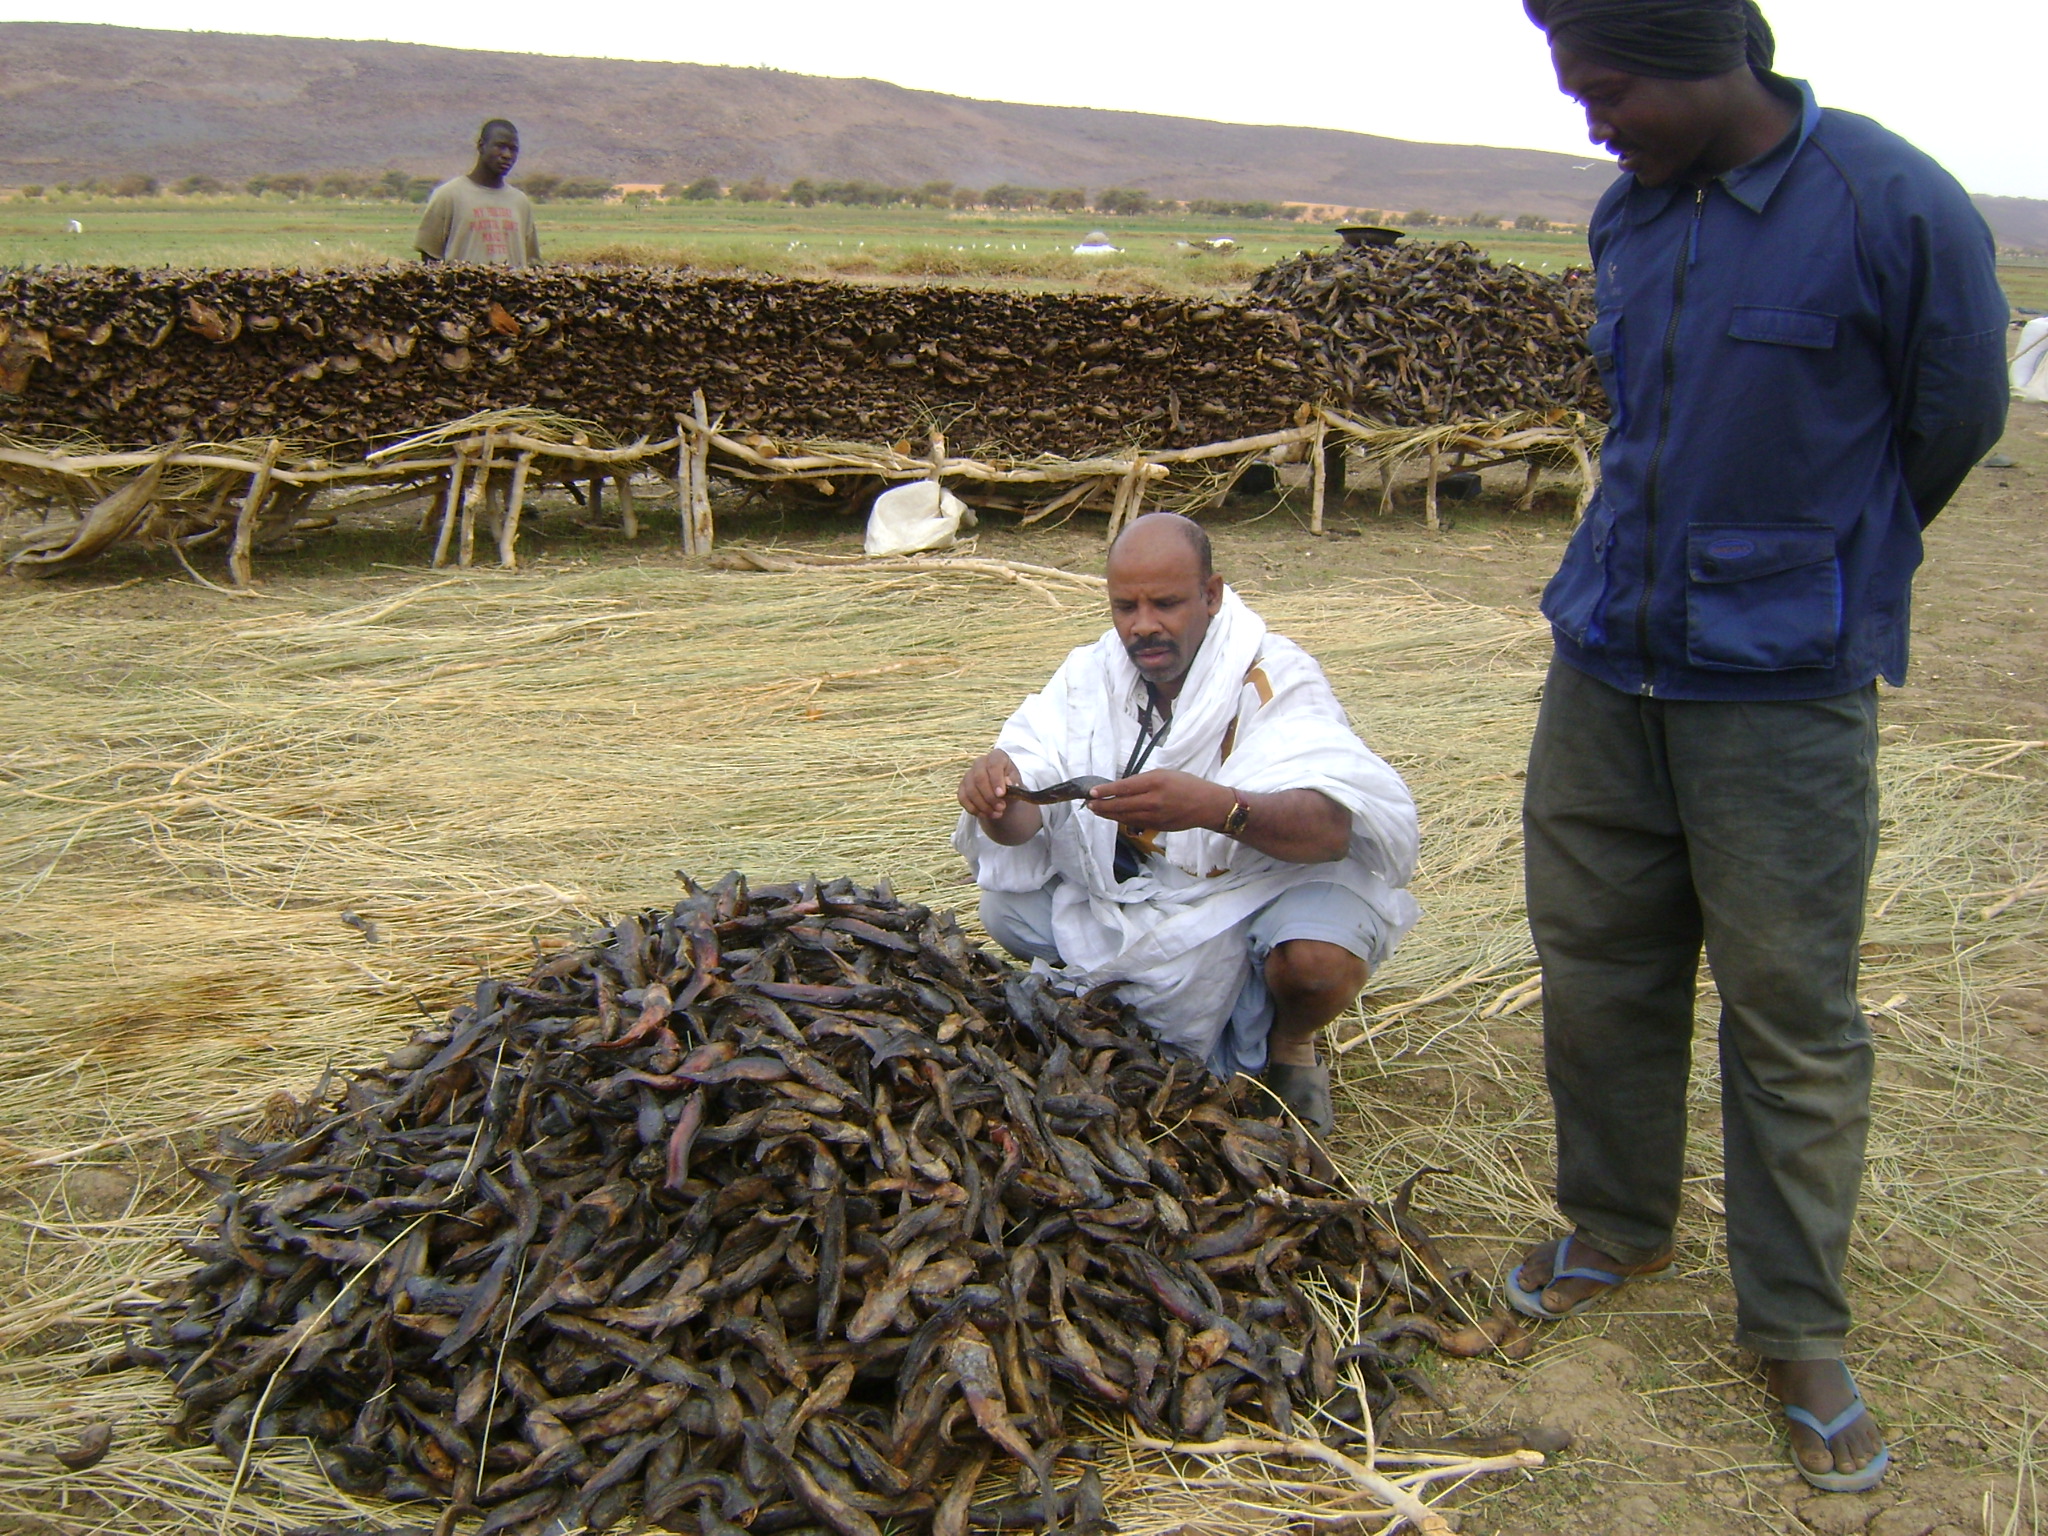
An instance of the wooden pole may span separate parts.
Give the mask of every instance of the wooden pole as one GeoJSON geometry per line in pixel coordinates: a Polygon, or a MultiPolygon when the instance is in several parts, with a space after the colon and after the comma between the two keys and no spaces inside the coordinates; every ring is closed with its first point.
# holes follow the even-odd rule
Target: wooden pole
{"type": "Polygon", "coordinates": [[[946,452],[946,442],[943,433],[935,430],[931,436],[929,444],[930,468],[925,478],[935,483],[941,482],[946,452]]]}
{"type": "Polygon", "coordinates": [[[636,502],[631,483],[632,467],[625,464],[614,471],[613,480],[618,492],[621,508],[622,532],[627,540],[636,540],[639,533],[639,525],[636,502]]]}
{"type": "Polygon", "coordinates": [[[449,469],[447,487],[438,534],[431,563],[433,568],[441,568],[446,565],[449,549],[457,522],[468,458],[468,449],[460,449],[449,469]]]}
{"type": "Polygon", "coordinates": [[[506,505],[499,532],[499,564],[504,569],[517,569],[516,545],[527,482],[534,455],[531,450],[521,450],[516,457],[507,494],[506,505]]]}
{"type": "Polygon", "coordinates": [[[1433,444],[1429,450],[1425,500],[1426,526],[1433,531],[1439,531],[1441,526],[1439,513],[1438,484],[1442,460],[1437,449],[1433,444]]]}
{"type": "Polygon", "coordinates": [[[1313,536],[1321,536],[1324,532],[1324,519],[1328,477],[1328,458],[1325,450],[1327,425],[1319,416],[1316,425],[1316,432],[1311,444],[1310,529],[1313,536]]]}
{"type": "Polygon", "coordinates": [[[1389,515],[1392,510],[1395,468],[1393,460],[1390,456],[1381,458],[1379,462],[1380,498],[1378,515],[1382,517],[1389,515]]]}
{"type": "Polygon", "coordinates": [[[686,417],[679,412],[675,418],[678,434],[676,476],[678,503],[679,542],[682,553],[687,557],[696,553],[694,546],[692,473],[694,450],[694,440],[686,417]]]}
{"type": "Polygon", "coordinates": [[[486,432],[479,466],[460,502],[460,541],[457,564],[462,568],[472,567],[474,559],[474,540],[478,507],[487,501],[496,448],[495,432],[486,432]]]}
{"type": "Polygon", "coordinates": [[[263,504],[269,494],[273,468],[281,446],[274,440],[267,444],[262,458],[250,481],[250,487],[239,507],[228,562],[229,574],[234,588],[247,590],[252,584],[251,553],[255,531],[263,504]]]}
{"type": "Polygon", "coordinates": [[[1540,466],[1536,458],[1532,457],[1525,461],[1525,475],[1523,487],[1513,509],[1516,513],[1527,513],[1532,509],[1534,497],[1537,490],[1540,466]]]}
{"type": "Polygon", "coordinates": [[[708,555],[713,549],[715,534],[709,485],[708,460],[714,435],[704,394],[699,388],[692,393],[692,408],[695,430],[691,450],[691,498],[690,519],[697,553],[708,555]]]}

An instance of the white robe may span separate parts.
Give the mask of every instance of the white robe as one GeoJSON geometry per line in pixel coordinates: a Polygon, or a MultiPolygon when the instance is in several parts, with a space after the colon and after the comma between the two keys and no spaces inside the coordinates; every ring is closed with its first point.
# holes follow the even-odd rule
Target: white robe
{"type": "MultiPolygon", "coordinates": [[[[1053,889],[1053,932],[1064,964],[1048,972],[1063,989],[1080,991],[1113,982],[1154,1032],[1205,1060],[1211,1055],[1250,967],[1246,929],[1256,913],[1296,883],[1330,882],[1354,892],[1381,916],[1390,946],[1416,922],[1420,909],[1405,888],[1414,870],[1419,839],[1415,806],[1400,776],[1358,739],[1318,664],[1293,642],[1276,635],[1227,588],[1174,704],[1171,727],[1144,767],[1179,770],[1250,793],[1316,789],[1350,812],[1351,844],[1343,859],[1314,865],[1280,861],[1220,833],[1197,829],[1163,834],[1139,876],[1119,883],[1113,874],[1117,825],[1073,803],[1047,806],[1043,831],[1018,847],[999,845],[963,813],[953,840],[980,888],[1003,893],[1053,889]]],[[[1026,787],[1041,787],[1085,773],[1118,779],[1136,743],[1143,681],[1113,629],[1092,645],[1074,649],[1044,689],[1024,702],[997,737],[1026,787]]]]}

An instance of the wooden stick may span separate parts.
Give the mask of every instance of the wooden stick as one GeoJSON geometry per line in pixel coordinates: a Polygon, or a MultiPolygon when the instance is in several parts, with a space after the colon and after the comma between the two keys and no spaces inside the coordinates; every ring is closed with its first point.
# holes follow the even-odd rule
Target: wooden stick
{"type": "Polygon", "coordinates": [[[593,524],[601,516],[603,500],[602,490],[603,478],[600,474],[592,474],[588,481],[588,511],[593,524]]]}
{"type": "Polygon", "coordinates": [[[515,461],[506,498],[506,505],[499,532],[499,561],[501,568],[517,569],[516,545],[527,482],[534,456],[532,450],[520,450],[515,461]]]}
{"type": "Polygon", "coordinates": [[[1516,513],[1527,513],[1532,509],[1534,497],[1537,489],[1540,467],[1537,458],[1531,457],[1525,460],[1525,476],[1522,490],[1513,508],[1516,513]]]}
{"type": "MultiPolygon", "coordinates": [[[[1268,1440],[1245,1437],[1194,1443],[1179,1443],[1142,1437],[1129,1442],[1141,1448],[1193,1456],[1266,1455],[1291,1457],[1317,1462],[1335,1469],[1373,1496],[1423,1536],[1453,1536],[1453,1528],[1441,1514],[1359,1461],[1317,1441],[1295,1439],[1268,1440]]],[[[1518,1465],[1541,1465],[1539,1459],[1518,1465]]]]}
{"type": "Polygon", "coordinates": [[[1253,437],[1177,450],[1165,450],[1148,456],[1153,464],[1189,463],[1237,454],[1261,451],[1269,448],[1307,441],[1316,429],[1312,426],[1303,426],[1253,437]]]}
{"type": "Polygon", "coordinates": [[[460,544],[458,554],[458,566],[466,569],[473,565],[477,506],[486,499],[496,451],[496,433],[486,433],[479,467],[460,503],[460,544]]]}
{"type": "Polygon", "coordinates": [[[930,437],[930,469],[926,478],[936,484],[942,481],[946,457],[946,445],[943,433],[935,430],[930,437]]]}
{"type": "Polygon", "coordinates": [[[636,540],[640,531],[635,498],[631,485],[632,471],[631,466],[623,466],[613,472],[612,479],[617,489],[621,508],[622,533],[629,540],[636,540]]]}
{"type": "Polygon", "coordinates": [[[1127,473],[1118,479],[1109,515],[1106,542],[1113,543],[1121,524],[1131,485],[1131,477],[1127,473]]]}
{"type": "Polygon", "coordinates": [[[697,553],[707,555],[712,551],[715,539],[708,464],[713,434],[706,401],[701,388],[692,393],[693,431],[690,520],[697,553]]]}
{"type": "Polygon", "coordinates": [[[1321,536],[1324,532],[1325,501],[1327,490],[1328,468],[1325,446],[1326,425],[1319,415],[1315,424],[1315,435],[1311,443],[1310,531],[1313,536],[1321,536]]]}
{"type": "Polygon", "coordinates": [[[273,466],[280,452],[280,444],[273,440],[266,445],[261,462],[251,478],[250,487],[240,505],[228,560],[229,576],[234,587],[246,590],[252,585],[251,553],[255,529],[262,506],[270,491],[273,466]]]}
{"type": "Polygon", "coordinates": [[[1378,515],[1382,517],[1388,516],[1392,509],[1395,467],[1392,457],[1384,457],[1379,460],[1380,500],[1378,515]]]}
{"type": "Polygon", "coordinates": [[[449,548],[457,522],[468,458],[467,452],[460,452],[449,469],[446,495],[431,564],[432,568],[441,568],[446,565],[449,548]]]}
{"type": "Polygon", "coordinates": [[[1583,442],[1575,433],[1567,441],[1580,476],[1581,488],[1574,512],[1575,525],[1582,520],[1599,486],[1599,474],[1596,460],[1589,454],[1583,442]]]}
{"type": "Polygon", "coordinates": [[[1438,449],[1433,445],[1429,451],[1425,499],[1426,524],[1431,531],[1439,531],[1441,526],[1439,513],[1438,488],[1441,461],[1438,449]]]}
{"type": "Polygon", "coordinates": [[[1099,487],[1100,480],[1089,480],[1079,484],[1062,493],[1052,501],[1031,511],[1019,519],[1018,528],[1030,526],[1084,498],[1099,487]]]}

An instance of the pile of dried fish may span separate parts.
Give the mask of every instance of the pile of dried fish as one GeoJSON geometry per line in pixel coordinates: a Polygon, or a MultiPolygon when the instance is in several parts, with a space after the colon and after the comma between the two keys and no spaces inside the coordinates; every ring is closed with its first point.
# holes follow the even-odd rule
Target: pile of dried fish
{"type": "Polygon", "coordinates": [[[305,1436],[343,1488],[488,1510],[484,1531],[604,1530],[627,1511],[704,1536],[820,1530],[871,1536],[887,1521],[956,1536],[970,1524],[1102,1526],[1096,1479],[1054,1493],[1050,1470],[1084,1406],[1178,1438],[1215,1439],[1235,1413],[1289,1428],[1310,1401],[1353,1423],[1392,1401],[1405,1366],[1425,1344],[1476,1354],[1504,1337],[1494,1324],[1462,1325],[1454,1277],[1404,1210],[1343,1196],[1317,1177],[1322,1155],[1247,1083],[1244,1099],[1161,1046],[1105,998],[1070,999],[967,944],[952,917],[845,880],[750,888],[733,875],[541,963],[520,983],[485,979],[472,1002],[345,1087],[280,1109],[269,1144],[223,1138],[210,1231],[185,1246],[204,1265],[149,1314],[149,1333],[103,1364],[159,1364],[175,1377],[184,1434],[238,1458],[270,1437],[305,1436]],[[975,1504],[976,1480],[999,1451],[1029,1469],[1014,1500],[975,1504]],[[1306,1290],[1342,1297],[1360,1336],[1335,1337],[1306,1290]]]}
{"type": "Polygon", "coordinates": [[[1304,254],[1263,271],[1253,285],[1253,302],[1273,312],[1298,338],[1302,366],[1323,385],[1328,402],[1373,422],[1412,427],[1493,418],[1513,412],[1567,409],[1605,417],[1606,403],[1583,338],[1594,317],[1591,274],[1575,268],[1554,277],[1520,265],[1496,265],[1464,242],[1410,242],[1387,248],[1362,247],[1304,254]]]}
{"type": "Polygon", "coordinates": [[[673,269],[495,269],[419,265],[355,272],[13,269],[0,282],[0,424],[20,431],[83,430],[114,446],[154,446],[183,428],[195,441],[271,437],[354,445],[494,408],[535,407],[593,422],[621,437],[669,434],[697,388],[737,427],[795,439],[922,440],[935,419],[959,449],[1079,456],[1134,440],[1165,448],[1225,440],[1290,424],[1296,404],[1313,397],[1283,331],[1240,307],[1175,299],[695,277],[673,269]]]}

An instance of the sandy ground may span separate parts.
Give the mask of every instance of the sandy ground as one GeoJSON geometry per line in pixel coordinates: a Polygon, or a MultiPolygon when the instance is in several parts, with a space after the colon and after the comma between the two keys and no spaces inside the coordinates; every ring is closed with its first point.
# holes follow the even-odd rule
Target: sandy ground
{"type": "MultiPolygon", "coordinates": [[[[2037,1422],[2048,1416],[2042,1340],[2013,1338],[1997,1350],[1889,1360],[1887,1371],[1940,1377],[1943,1401],[1981,1403],[1983,1419],[1918,1417],[1895,1448],[1899,1468],[1877,1494],[1815,1498],[1790,1472],[1752,1371],[1726,1344],[1733,1300],[1709,1235],[1683,1248],[1677,1277],[1642,1290],[1643,1303],[1561,1326],[1525,1364],[1442,1363],[1432,1369],[1439,1403],[1415,1402],[1408,1432],[1438,1434],[1537,1426],[1570,1432],[1575,1441],[1553,1469],[1521,1484],[1472,1490],[1463,1500],[1462,1529],[1511,1536],[1813,1531],[1891,1536],[2006,1536],[2038,1529],[2031,1476],[2037,1422]]],[[[1912,686],[1884,694],[1886,724],[1958,737],[2048,738],[2048,633],[2036,611],[2048,605],[2048,408],[2016,406],[2003,450],[2015,467],[1979,470],[1929,534],[1927,563],[1919,584],[1912,686]]],[[[1327,537],[1309,537],[1302,494],[1238,502],[1211,515],[1220,570],[1252,594],[1395,576],[1478,604],[1531,608],[1570,530],[1570,490],[1546,488],[1533,515],[1510,515],[1506,480],[1475,502],[1449,504],[1443,531],[1426,530],[1412,486],[1386,518],[1366,490],[1333,505],[1327,537]]],[[[426,550],[407,528],[374,537],[326,534],[258,562],[263,578],[303,589],[343,581],[359,589],[376,560],[417,566],[426,550]]],[[[561,501],[547,505],[531,562],[543,569],[622,560],[658,565],[681,559],[651,533],[629,548],[561,501]]],[[[1093,570],[1101,567],[1100,519],[1045,530],[984,526],[978,553],[1093,570]]],[[[2033,1071],[2048,1066],[2048,986],[2037,982],[1994,998],[1988,1024],[1992,1047],[2033,1071]]],[[[850,551],[858,547],[858,523],[800,508],[728,515],[720,533],[738,542],[786,541],[850,551]]],[[[139,616],[220,601],[182,581],[168,562],[135,556],[98,567],[80,585],[132,580],[119,598],[139,616]]],[[[1877,1262],[1929,1296],[1968,1299],[1968,1257],[1928,1254],[1874,1236],[1877,1262]]],[[[1381,1095],[1388,1116],[1451,1112],[1459,1092],[1423,1072],[1388,1081],[1381,1095]]],[[[1540,1084],[1538,1029],[1530,1012],[1502,1021],[1491,1043],[1522,1071],[1528,1095],[1540,1084]]],[[[1477,1231],[1453,1251],[1479,1273],[1494,1273],[1514,1248],[1513,1234],[1477,1231]]],[[[1902,1293],[1884,1290],[1855,1345],[1884,1358],[1889,1309],[1902,1293]]],[[[2031,1161],[2040,1149],[2015,1145],[2010,1158],[2031,1161]]]]}

